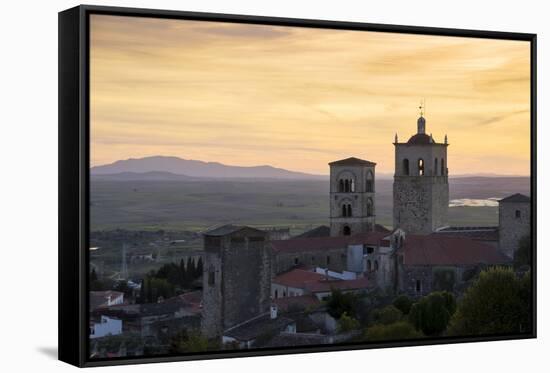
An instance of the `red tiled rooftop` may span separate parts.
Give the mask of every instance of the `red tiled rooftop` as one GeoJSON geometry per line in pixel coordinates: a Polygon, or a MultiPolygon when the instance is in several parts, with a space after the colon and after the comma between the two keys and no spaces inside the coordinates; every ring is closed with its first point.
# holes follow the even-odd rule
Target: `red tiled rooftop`
{"type": "Polygon", "coordinates": [[[312,295],[304,295],[302,296],[286,297],[274,299],[273,302],[277,306],[280,311],[284,312],[288,310],[290,306],[294,305],[298,305],[304,308],[320,305],[320,301],[316,297],[312,295]]]}
{"type": "Polygon", "coordinates": [[[435,235],[424,236],[420,235],[407,235],[402,248],[398,251],[403,254],[403,265],[474,265],[482,263],[487,264],[504,264],[510,262],[510,259],[500,252],[493,246],[480,241],[464,238],[435,235]]]}
{"type": "Polygon", "coordinates": [[[326,277],[324,275],[302,269],[294,269],[279,275],[274,278],[272,282],[280,285],[294,287],[299,288],[303,288],[306,283],[312,282],[316,282],[324,279],[326,277]]]}
{"type": "Polygon", "coordinates": [[[371,282],[365,277],[361,277],[354,280],[325,280],[306,284],[306,290],[307,290],[313,293],[322,292],[328,292],[332,290],[355,290],[366,289],[375,285],[371,282]]]}

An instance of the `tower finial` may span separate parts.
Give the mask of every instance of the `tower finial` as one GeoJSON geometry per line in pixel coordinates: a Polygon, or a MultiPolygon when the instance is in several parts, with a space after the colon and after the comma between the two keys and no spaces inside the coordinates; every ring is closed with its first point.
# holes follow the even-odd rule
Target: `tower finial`
{"type": "Polygon", "coordinates": [[[444,143],[447,144],[448,144],[448,140],[447,135],[446,133],[445,136],[444,143]]]}
{"type": "Polygon", "coordinates": [[[395,133],[395,137],[394,142],[396,145],[398,142],[398,137],[397,133],[395,133]]]}

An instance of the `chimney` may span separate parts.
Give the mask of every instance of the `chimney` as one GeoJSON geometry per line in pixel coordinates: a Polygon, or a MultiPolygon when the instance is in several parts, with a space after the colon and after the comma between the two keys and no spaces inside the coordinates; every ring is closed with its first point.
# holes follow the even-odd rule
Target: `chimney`
{"type": "Polygon", "coordinates": [[[278,310],[277,305],[273,304],[272,303],[270,310],[270,318],[272,319],[276,319],[278,315],[278,310]]]}

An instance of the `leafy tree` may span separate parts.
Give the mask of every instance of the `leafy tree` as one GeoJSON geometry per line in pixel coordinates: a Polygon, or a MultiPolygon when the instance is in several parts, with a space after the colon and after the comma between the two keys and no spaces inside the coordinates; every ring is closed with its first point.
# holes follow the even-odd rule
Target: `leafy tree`
{"type": "Polygon", "coordinates": [[[365,336],[366,340],[371,341],[403,340],[412,339],[416,339],[424,337],[422,333],[418,331],[409,323],[405,321],[400,321],[387,325],[383,325],[379,324],[369,327],[366,332],[365,336]]]}
{"type": "Polygon", "coordinates": [[[352,293],[344,293],[338,289],[333,289],[327,301],[327,306],[329,314],[336,319],[340,319],[340,318],[344,313],[355,316],[355,313],[357,301],[357,297],[352,293]]]}
{"type": "Polygon", "coordinates": [[[347,332],[355,330],[357,330],[360,328],[360,324],[358,320],[354,318],[349,316],[346,312],[344,312],[338,321],[338,331],[341,332],[347,332]]]}
{"type": "Polygon", "coordinates": [[[190,284],[196,277],[196,270],[194,261],[192,257],[188,257],[186,266],[187,278],[187,283],[190,284]]]}
{"type": "Polygon", "coordinates": [[[141,292],[139,301],[142,303],[152,303],[157,302],[159,297],[166,299],[174,296],[175,292],[173,284],[169,283],[166,279],[154,277],[148,274],[142,282],[141,292]]]}
{"type": "Polygon", "coordinates": [[[478,278],[466,292],[451,321],[449,328],[449,334],[456,335],[510,334],[530,331],[531,323],[531,286],[530,273],[519,279],[510,268],[496,267],[481,272],[478,278]]]}
{"type": "Polygon", "coordinates": [[[379,324],[388,325],[396,322],[401,320],[404,314],[397,308],[393,305],[389,305],[381,309],[374,310],[374,316],[375,322],[379,324]]]}
{"type": "Polygon", "coordinates": [[[393,301],[393,305],[398,309],[405,315],[408,315],[412,306],[413,303],[411,299],[405,295],[400,295],[393,301]]]}
{"type": "Polygon", "coordinates": [[[193,331],[182,330],[171,338],[170,343],[170,353],[190,353],[203,352],[207,351],[209,346],[208,339],[202,336],[198,331],[192,330],[193,331]]]}
{"type": "Polygon", "coordinates": [[[199,257],[198,261],[197,262],[195,277],[198,278],[202,276],[203,274],[203,262],[202,257],[199,257]]]}
{"type": "Polygon", "coordinates": [[[519,268],[523,266],[531,266],[531,239],[530,235],[526,235],[521,238],[519,242],[519,246],[517,250],[514,255],[514,267],[519,268]]]}
{"type": "Polygon", "coordinates": [[[456,302],[453,295],[447,292],[434,292],[422,298],[416,303],[412,307],[409,314],[409,320],[416,329],[421,331],[427,336],[439,335],[445,331],[453,314],[456,312],[456,302]]]}

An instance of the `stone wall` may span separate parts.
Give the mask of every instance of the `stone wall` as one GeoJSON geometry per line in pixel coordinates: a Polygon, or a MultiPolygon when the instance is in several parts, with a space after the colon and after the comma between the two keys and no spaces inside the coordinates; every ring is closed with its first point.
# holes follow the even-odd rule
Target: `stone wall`
{"type": "Polygon", "coordinates": [[[370,231],[374,230],[376,209],[375,206],[375,167],[371,166],[359,165],[355,166],[351,165],[340,166],[332,165],[330,169],[330,218],[331,236],[339,236],[344,235],[344,226],[349,227],[352,235],[358,233],[370,231]],[[352,191],[344,192],[340,191],[339,186],[339,180],[353,180],[354,187],[352,191]],[[351,205],[352,209],[352,216],[344,216],[342,212],[342,204],[351,205]],[[372,184],[372,189],[370,189],[368,183],[372,184]],[[371,208],[367,208],[370,200],[371,208]]]}
{"type": "Polygon", "coordinates": [[[250,230],[245,229],[222,237],[205,237],[205,257],[203,283],[203,314],[202,329],[204,334],[209,337],[221,336],[223,330],[269,311],[270,306],[271,270],[271,255],[266,233],[258,235],[257,230],[250,230]],[[214,271],[214,282],[212,282],[212,271],[214,271]]]}
{"type": "Polygon", "coordinates": [[[518,248],[520,239],[525,236],[530,234],[531,230],[530,211],[530,203],[522,202],[517,203],[511,202],[499,203],[499,249],[506,255],[511,258],[513,258],[515,252],[518,248]],[[515,215],[519,212],[519,217],[515,215]]]}
{"type": "Polygon", "coordinates": [[[393,212],[394,228],[402,228],[406,233],[424,234],[428,234],[448,224],[448,214],[449,192],[448,184],[446,176],[438,176],[434,177],[426,176],[394,176],[393,195],[393,212]]]}
{"type": "Polygon", "coordinates": [[[346,257],[347,247],[341,248],[321,250],[302,251],[279,253],[274,253],[273,264],[274,275],[280,274],[298,266],[307,266],[328,268],[331,270],[340,272],[346,269],[347,255],[346,257]]]}

